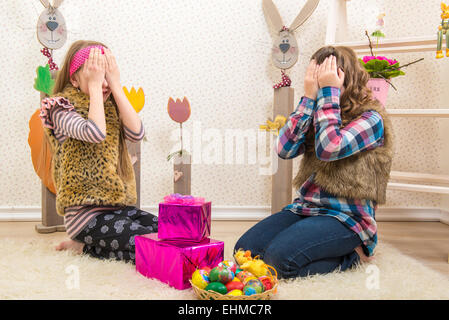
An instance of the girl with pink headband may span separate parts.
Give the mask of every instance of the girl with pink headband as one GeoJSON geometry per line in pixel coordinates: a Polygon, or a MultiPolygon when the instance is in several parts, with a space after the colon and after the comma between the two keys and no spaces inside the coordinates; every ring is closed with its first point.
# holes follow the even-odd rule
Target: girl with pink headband
{"type": "Polygon", "coordinates": [[[138,142],[144,138],[143,124],[122,90],[119,70],[114,55],[104,44],[92,41],[77,41],[69,48],[62,68],[58,74],[52,96],[42,100],[40,116],[44,127],[44,137],[52,154],[51,172],[56,189],[56,208],[59,215],[64,216],[66,231],[70,239],[59,244],[57,250],[72,250],[102,259],[114,259],[135,262],[134,247],[134,236],[157,232],[158,224],[157,217],[134,206],[137,200],[134,171],[125,141],[138,142]]]}

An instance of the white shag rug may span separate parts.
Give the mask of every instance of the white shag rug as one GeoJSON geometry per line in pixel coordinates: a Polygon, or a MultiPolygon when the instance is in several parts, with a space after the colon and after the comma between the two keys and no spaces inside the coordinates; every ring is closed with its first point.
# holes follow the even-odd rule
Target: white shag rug
{"type": "MultiPolygon", "coordinates": [[[[121,262],[100,260],[85,256],[76,255],[70,252],[60,252],[53,250],[55,243],[39,239],[22,242],[7,239],[0,242],[0,299],[150,299],[173,300],[196,299],[192,289],[180,291],[156,280],[146,278],[137,273],[133,265],[121,262]],[[79,277],[79,288],[76,284],[77,273],[79,277]]],[[[353,270],[290,280],[280,282],[278,293],[275,298],[287,300],[328,299],[449,299],[449,278],[402,254],[391,246],[380,243],[377,249],[375,263],[362,265],[353,270]]],[[[232,251],[237,238],[230,237],[219,239],[225,241],[225,259],[232,259],[232,251]]]]}

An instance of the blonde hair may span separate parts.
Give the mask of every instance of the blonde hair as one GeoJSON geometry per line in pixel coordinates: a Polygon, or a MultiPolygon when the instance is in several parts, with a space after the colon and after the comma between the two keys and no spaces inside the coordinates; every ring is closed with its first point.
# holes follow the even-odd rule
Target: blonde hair
{"type": "MultiPolygon", "coordinates": [[[[75,54],[80,50],[86,47],[94,45],[100,45],[106,48],[108,47],[98,41],[78,40],[71,45],[66,54],[61,68],[56,77],[55,84],[52,91],[53,95],[61,93],[70,82],[70,64],[75,54]]],[[[132,177],[131,172],[125,169],[132,166],[129,154],[127,148],[124,134],[123,123],[120,118],[119,152],[119,155],[117,165],[117,172],[122,179],[127,180],[132,177]]],[[[41,150],[41,159],[42,165],[46,166],[46,158],[47,150],[51,150],[52,155],[53,151],[47,137],[44,131],[43,144],[41,150]]],[[[110,97],[116,109],[118,115],[119,115],[119,111],[113,97],[110,97]]],[[[50,174],[53,179],[51,168],[50,170],[50,174]]],[[[75,74],[80,71],[78,70],[75,74]]]]}
{"type": "Polygon", "coordinates": [[[359,106],[374,102],[372,96],[371,90],[367,87],[367,83],[370,78],[367,72],[360,63],[355,52],[350,48],[342,46],[335,47],[331,46],[327,46],[321,48],[313,54],[311,59],[315,59],[318,65],[322,64],[326,57],[333,55],[337,58],[337,67],[340,67],[345,73],[344,85],[344,90],[340,98],[340,105],[342,113],[350,112],[359,106]]]}

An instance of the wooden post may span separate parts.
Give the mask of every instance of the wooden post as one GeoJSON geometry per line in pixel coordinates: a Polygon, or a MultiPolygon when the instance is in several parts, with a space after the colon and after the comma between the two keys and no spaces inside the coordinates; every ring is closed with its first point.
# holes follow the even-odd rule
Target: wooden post
{"type": "MultiPolygon", "coordinates": [[[[58,215],[56,211],[56,195],[51,192],[42,182],[41,184],[41,209],[42,223],[35,225],[35,230],[39,233],[43,233],[64,232],[65,230],[64,221],[63,217],[58,215]]],[[[46,94],[41,92],[40,97],[41,100],[48,96],[46,94]]],[[[55,74],[56,73],[52,72],[52,77],[55,78],[55,74]]]]}
{"type": "Polygon", "coordinates": [[[184,195],[191,195],[191,155],[184,150],[183,152],[183,156],[181,157],[178,155],[174,157],[174,193],[178,193],[184,195]]]}
{"type": "Polygon", "coordinates": [[[136,185],[137,200],[136,205],[137,208],[140,208],[141,202],[141,183],[141,179],[140,175],[141,171],[141,141],[134,143],[127,141],[127,143],[128,151],[134,164],[133,165],[135,175],[136,185]]]}
{"type": "MultiPolygon", "coordinates": [[[[277,157],[278,164],[277,165],[277,169],[272,176],[272,189],[271,212],[273,214],[279,212],[284,207],[292,202],[292,160],[285,160],[277,157]]],[[[290,87],[283,87],[274,90],[273,119],[278,115],[282,115],[287,118],[293,112],[294,100],[294,89],[290,87]]]]}

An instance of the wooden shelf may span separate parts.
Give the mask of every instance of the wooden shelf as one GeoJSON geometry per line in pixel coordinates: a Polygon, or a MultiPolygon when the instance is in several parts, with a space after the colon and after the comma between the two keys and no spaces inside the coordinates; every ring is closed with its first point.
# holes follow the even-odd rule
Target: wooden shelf
{"type": "MultiPolygon", "coordinates": [[[[430,36],[410,37],[405,38],[391,39],[382,39],[377,48],[375,48],[376,55],[388,53],[400,53],[419,52],[436,51],[437,43],[437,38],[435,34],[430,36]]],[[[370,54],[370,48],[369,50],[368,40],[363,41],[349,42],[337,42],[330,45],[337,46],[346,46],[352,48],[357,54],[362,55],[370,54]]],[[[373,49],[377,45],[373,42],[373,49]]]]}
{"type": "Polygon", "coordinates": [[[391,171],[390,176],[390,180],[394,180],[404,182],[417,182],[422,183],[439,184],[443,184],[449,186],[449,175],[441,175],[422,173],[409,172],[395,171],[391,171]]]}
{"type": "Polygon", "coordinates": [[[388,114],[393,117],[430,117],[445,118],[449,118],[449,109],[387,109],[388,114]]]}
{"type": "Polygon", "coordinates": [[[417,184],[411,184],[401,183],[389,182],[388,185],[388,189],[393,190],[409,191],[414,192],[434,193],[441,194],[449,194],[449,187],[439,186],[433,186],[417,184]]]}

